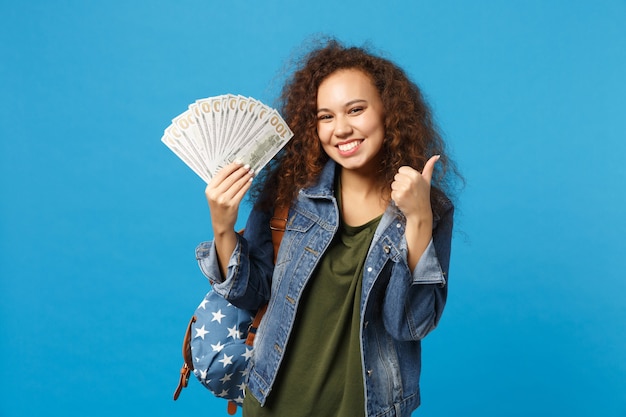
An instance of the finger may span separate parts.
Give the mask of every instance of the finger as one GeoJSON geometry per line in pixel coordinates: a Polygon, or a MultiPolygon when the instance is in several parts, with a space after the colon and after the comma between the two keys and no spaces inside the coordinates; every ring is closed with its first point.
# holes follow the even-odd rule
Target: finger
{"type": "Polygon", "coordinates": [[[223,182],[220,188],[225,191],[234,187],[238,188],[244,183],[251,179],[254,174],[253,170],[250,169],[249,165],[245,165],[240,167],[229,175],[223,182]]]}
{"type": "Polygon", "coordinates": [[[435,163],[440,159],[440,155],[434,155],[427,161],[422,172],[422,177],[429,183],[431,182],[432,176],[434,169],[435,163]]]}
{"type": "Polygon", "coordinates": [[[208,185],[207,190],[215,190],[219,192],[224,192],[240,179],[251,172],[248,165],[243,165],[240,163],[236,162],[228,165],[221,169],[215,176],[208,185]]]}
{"type": "Polygon", "coordinates": [[[392,182],[391,187],[392,190],[404,190],[408,189],[411,185],[411,182],[409,178],[405,177],[401,178],[397,178],[392,182]]]}
{"type": "Polygon", "coordinates": [[[242,188],[244,188],[243,193],[248,189],[254,176],[254,172],[246,167],[244,166],[235,171],[220,183],[207,186],[205,193],[209,202],[214,201],[220,204],[226,204],[233,199],[237,199],[237,196],[242,192],[242,188]]]}
{"type": "Polygon", "coordinates": [[[238,191],[234,197],[234,198],[238,203],[239,204],[242,200],[247,191],[250,189],[252,182],[253,177],[248,177],[250,178],[246,178],[245,183],[242,184],[240,189],[238,191]]]}
{"type": "Polygon", "coordinates": [[[409,166],[402,166],[398,169],[398,173],[395,175],[411,176],[415,177],[416,176],[420,173],[413,168],[409,166]]]}
{"type": "Polygon", "coordinates": [[[217,172],[214,177],[212,182],[220,183],[231,175],[236,171],[244,166],[243,162],[235,161],[225,166],[217,172]]]}
{"type": "Polygon", "coordinates": [[[401,166],[394,177],[394,181],[400,183],[409,183],[416,180],[421,174],[414,169],[408,166],[401,166]]]}
{"type": "MultiPolygon", "coordinates": [[[[236,179],[233,183],[228,189],[234,197],[240,193],[242,189],[248,189],[254,177],[254,173],[252,170],[246,169],[242,175],[236,179]]],[[[235,177],[234,173],[231,177],[235,177]]]]}

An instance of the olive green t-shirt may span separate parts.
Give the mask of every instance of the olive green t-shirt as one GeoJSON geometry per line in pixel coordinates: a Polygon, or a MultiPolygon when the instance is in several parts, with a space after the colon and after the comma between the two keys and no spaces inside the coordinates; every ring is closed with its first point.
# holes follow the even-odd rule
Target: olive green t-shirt
{"type": "Polygon", "coordinates": [[[363,264],[380,217],[356,228],[343,224],[307,285],[299,305],[292,333],[273,388],[263,408],[249,392],[244,398],[243,417],[287,416],[292,417],[326,417],[365,416],[365,399],[361,360],[360,333],[360,305],[363,264]]]}

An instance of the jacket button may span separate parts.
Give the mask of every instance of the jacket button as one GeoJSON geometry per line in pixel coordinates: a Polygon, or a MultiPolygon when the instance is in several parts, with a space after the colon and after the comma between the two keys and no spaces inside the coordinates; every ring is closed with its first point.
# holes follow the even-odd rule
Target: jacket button
{"type": "Polygon", "coordinates": [[[387,245],[386,244],[383,248],[383,251],[387,254],[391,253],[390,252],[390,247],[387,245]]]}
{"type": "Polygon", "coordinates": [[[373,372],[372,370],[367,370],[367,376],[370,377],[371,377],[371,376],[373,372]]]}
{"type": "Polygon", "coordinates": [[[368,267],[367,270],[368,272],[372,272],[372,267],[368,267]]]}

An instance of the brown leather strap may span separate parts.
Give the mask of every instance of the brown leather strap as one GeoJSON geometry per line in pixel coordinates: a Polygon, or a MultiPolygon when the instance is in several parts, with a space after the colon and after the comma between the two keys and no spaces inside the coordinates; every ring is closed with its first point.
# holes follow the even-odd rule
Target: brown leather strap
{"type": "Polygon", "coordinates": [[[190,370],[194,371],[191,349],[191,340],[192,326],[197,320],[195,315],[191,317],[191,318],[188,324],[185,334],[185,338],[182,347],[182,355],[186,364],[190,370]]]}
{"type": "Polygon", "coordinates": [[[256,335],[257,330],[264,315],[267,309],[267,303],[258,310],[251,324],[248,329],[248,334],[246,339],[245,344],[249,346],[253,346],[254,339],[256,335]]]}
{"type": "Polygon", "coordinates": [[[229,415],[235,415],[237,411],[237,405],[234,401],[230,400],[227,405],[227,411],[229,415]]]}
{"type": "Polygon", "coordinates": [[[288,213],[289,207],[276,207],[273,216],[270,221],[270,228],[272,232],[272,240],[274,248],[274,262],[275,264],[280,245],[285,231],[288,218],[288,213]]]}
{"type": "Polygon", "coordinates": [[[184,361],[183,366],[181,367],[179,379],[177,387],[174,393],[173,399],[177,400],[183,388],[187,387],[191,371],[194,369],[193,364],[191,353],[191,348],[190,344],[191,340],[192,326],[196,319],[195,315],[191,317],[191,318],[187,326],[183,342],[182,349],[182,354],[184,361]]]}
{"type": "Polygon", "coordinates": [[[175,400],[177,400],[182,390],[182,389],[187,387],[190,374],[190,370],[187,365],[188,364],[184,363],[180,371],[179,381],[176,389],[174,393],[173,398],[175,400]]]}
{"type": "MultiPolygon", "coordinates": [[[[273,216],[270,221],[270,227],[272,234],[272,239],[274,250],[274,263],[276,263],[277,256],[287,224],[289,207],[276,207],[273,216]]],[[[257,312],[251,325],[248,330],[248,335],[245,343],[250,346],[253,346],[253,342],[258,328],[263,317],[267,309],[267,304],[264,304],[257,312]]]]}

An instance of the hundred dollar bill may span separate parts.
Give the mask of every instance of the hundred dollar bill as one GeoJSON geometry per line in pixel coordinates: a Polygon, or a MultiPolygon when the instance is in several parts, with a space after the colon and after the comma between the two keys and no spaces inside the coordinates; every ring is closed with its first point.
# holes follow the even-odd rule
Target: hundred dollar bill
{"type": "Polygon", "coordinates": [[[249,98],[245,104],[244,117],[242,117],[237,130],[233,132],[233,139],[234,147],[241,147],[250,136],[250,133],[253,129],[255,124],[259,119],[259,113],[266,113],[266,106],[253,98],[249,98]]]}
{"type": "Polygon", "coordinates": [[[199,166],[198,162],[193,159],[180,143],[178,140],[172,137],[166,134],[160,140],[189,167],[194,172],[202,179],[208,184],[213,176],[210,172],[204,170],[199,166]]]}
{"type": "Polygon", "coordinates": [[[250,116],[249,112],[247,111],[248,105],[251,99],[242,96],[238,96],[236,106],[235,116],[232,121],[230,131],[230,137],[233,142],[237,140],[240,136],[239,135],[241,129],[245,122],[250,116]]]}
{"type": "Polygon", "coordinates": [[[225,128],[227,124],[228,104],[227,106],[228,95],[220,95],[219,109],[216,126],[216,140],[215,142],[217,155],[223,155],[224,151],[228,142],[227,132],[225,128]]]}
{"type": "Polygon", "coordinates": [[[187,146],[187,147],[198,160],[204,170],[211,171],[210,157],[205,144],[202,132],[194,114],[191,110],[187,110],[187,111],[173,119],[171,133],[176,135],[180,134],[185,138],[184,142],[187,146]]]}
{"type": "Polygon", "coordinates": [[[190,104],[188,108],[190,112],[193,116],[197,125],[198,130],[200,134],[200,139],[205,152],[204,155],[207,160],[212,160],[213,158],[209,147],[211,142],[208,135],[204,121],[204,115],[200,103],[196,101],[196,102],[190,104]]]}
{"type": "Polygon", "coordinates": [[[165,137],[169,138],[169,143],[175,144],[179,153],[183,153],[186,157],[187,160],[191,161],[196,169],[203,171],[202,167],[204,166],[203,157],[195,148],[193,144],[184,136],[178,127],[173,122],[165,131],[165,137]]]}
{"type": "Polygon", "coordinates": [[[204,99],[196,100],[195,104],[197,105],[198,112],[198,116],[200,120],[199,125],[201,126],[201,130],[204,132],[204,136],[206,143],[205,147],[206,147],[209,160],[215,157],[213,146],[214,141],[211,127],[212,119],[212,98],[206,98],[204,99]]]}
{"type": "Polygon", "coordinates": [[[222,166],[237,160],[248,165],[257,173],[276,155],[293,136],[292,132],[275,110],[268,115],[268,123],[244,144],[240,147],[233,150],[226,158],[222,166]]]}
{"type": "Polygon", "coordinates": [[[261,170],[291,138],[293,134],[278,112],[254,98],[237,95],[227,94],[198,100],[189,105],[187,110],[172,120],[171,124],[167,127],[161,140],[167,146],[202,179],[208,183],[218,171],[227,164],[237,160],[249,165],[256,172],[261,170]]]}

